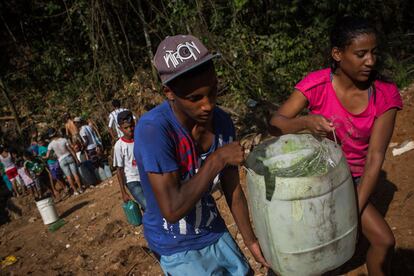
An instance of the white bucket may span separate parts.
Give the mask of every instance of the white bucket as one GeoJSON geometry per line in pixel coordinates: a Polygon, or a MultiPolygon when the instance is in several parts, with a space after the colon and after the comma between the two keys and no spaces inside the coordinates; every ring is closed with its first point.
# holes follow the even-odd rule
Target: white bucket
{"type": "Polygon", "coordinates": [[[59,219],[57,212],[54,205],[53,199],[51,197],[47,197],[49,198],[46,198],[36,202],[37,207],[41,215],[43,221],[45,225],[47,225],[53,223],[59,219]]]}

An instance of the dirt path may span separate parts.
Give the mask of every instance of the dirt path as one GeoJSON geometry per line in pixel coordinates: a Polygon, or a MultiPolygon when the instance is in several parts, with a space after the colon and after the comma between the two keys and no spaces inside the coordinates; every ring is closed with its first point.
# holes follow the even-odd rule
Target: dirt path
{"type": "MultiPolygon", "coordinates": [[[[121,206],[121,198],[115,177],[78,196],[69,198],[57,204],[58,212],[67,223],[54,233],[48,231],[42,222],[34,203],[27,198],[20,199],[15,203],[22,207],[22,216],[0,227],[0,257],[14,255],[19,259],[16,263],[0,270],[0,275],[89,275],[94,274],[117,275],[163,275],[156,260],[146,247],[146,243],[143,237],[142,226],[134,227],[126,222],[121,206]]],[[[397,249],[393,264],[394,275],[414,275],[414,213],[414,188],[412,184],[414,177],[414,150],[399,156],[394,157],[389,149],[384,166],[384,172],[375,199],[392,228],[397,240],[397,249]]],[[[391,142],[399,144],[408,139],[414,140],[414,86],[408,91],[403,92],[405,106],[403,111],[398,114],[396,129],[391,142]]],[[[223,196],[218,201],[219,207],[231,232],[259,276],[265,274],[265,270],[252,260],[243,243],[226,205],[223,196]]],[[[356,257],[350,264],[347,271],[351,271],[346,275],[365,275],[366,271],[363,265],[363,259],[356,257]]]]}

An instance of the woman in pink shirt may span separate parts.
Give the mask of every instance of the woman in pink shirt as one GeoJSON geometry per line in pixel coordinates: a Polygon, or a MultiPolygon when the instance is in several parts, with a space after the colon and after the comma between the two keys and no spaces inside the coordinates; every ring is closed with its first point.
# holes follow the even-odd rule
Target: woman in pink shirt
{"type": "Polygon", "coordinates": [[[361,18],[344,17],[333,29],[331,35],[331,47],[332,67],[309,73],[305,78],[296,85],[294,91],[286,102],[274,114],[270,121],[270,131],[272,135],[280,135],[290,133],[294,133],[305,130],[318,135],[329,137],[334,131],[341,145],[351,171],[356,186],[358,198],[358,206],[361,218],[362,233],[370,242],[366,263],[370,275],[386,275],[389,268],[388,261],[395,244],[394,236],[388,224],[374,206],[369,202],[369,198],[376,186],[387,148],[393,132],[397,110],[402,109],[402,101],[396,85],[385,80],[375,69],[377,54],[377,34],[374,28],[361,18]],[[298,116],[304,108],[308,108],[311,113],[306,116],[298,116]]]}

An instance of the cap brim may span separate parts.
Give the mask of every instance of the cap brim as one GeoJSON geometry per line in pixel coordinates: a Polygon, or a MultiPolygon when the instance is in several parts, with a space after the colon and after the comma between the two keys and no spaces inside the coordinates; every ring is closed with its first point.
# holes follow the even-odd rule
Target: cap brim
{"type": "Polygon", "coordinates": [[[221,57],[221,54],[219,53],[212,53],[214,54],[210,54],[204,57],[205,58],[198,63],[193,65],[178,73],[170,77],[163,81],[162,82],[163,85],[165,85],[169,82],[178,77],[192,70],[193,69],[198,67],[213,59],[214,58],[221,57]]]}

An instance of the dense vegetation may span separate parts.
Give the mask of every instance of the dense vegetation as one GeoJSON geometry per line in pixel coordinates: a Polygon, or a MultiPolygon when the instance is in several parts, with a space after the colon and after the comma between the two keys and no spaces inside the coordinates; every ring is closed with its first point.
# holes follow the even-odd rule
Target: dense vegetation
{"type": "MultiPolygon", "coordinates": [[[[224,1],[202,0],[187,1],[179,0],[66,0],[50,1],[11,0],[0,2],[0,51],[0,89],[2,93],[0,104],[0,117],[18,116],[23,129],[37,123],[60,124],[61,114],[66,111],[76,114],[85,114],[94,117],[101,125],[105,122],[110,100],[114,97],[121,98],[125,104],[139,114],[161,99],[154,96],[160,88],[150,61],[157,45],[165,36],[183,33],[191,33],[201,38],[210,49],[220,51],[224,57],[217,64],[217,71],[220,78],[220,103],[242,119],[250,112],[245,103],[249,98],[257,101],[264,107],[268,103],[277,104],[289,93],[294,84],[307,72],[327,65],[329,28],[338,17],[345,14],[361,15],[372,20],[383,35],[382,67],[402,88],[413,79],[414,2],[409,0],[369,1],[352,0],[348,1],[324,0],[316,1],[294,0],[259,0],[255,1],[241,0],[224,1]]],[[[2,120],[3,139],[10,136],[5,134],[5,120],[2,120]]],[[[12,120],[7,125],[16,127],[12,120]]]]}

